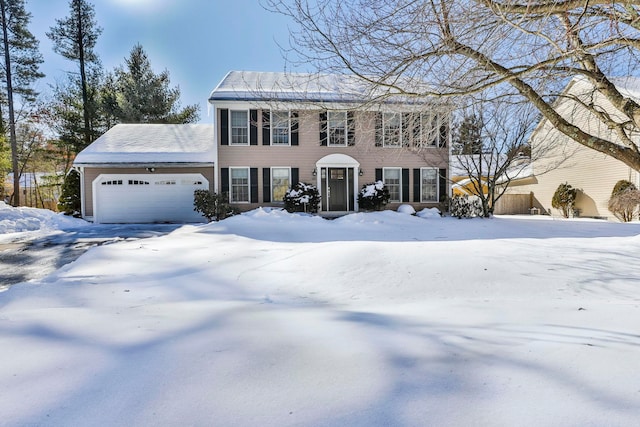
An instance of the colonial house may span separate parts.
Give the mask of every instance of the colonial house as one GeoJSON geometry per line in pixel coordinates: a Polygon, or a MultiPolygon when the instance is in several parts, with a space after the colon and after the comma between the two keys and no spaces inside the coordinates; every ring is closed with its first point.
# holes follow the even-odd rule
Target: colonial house
{"type": "MultiPolygon", "coordinates": [[[[566,183],[579,190],[575,206],[575,215],[616,220],[608,208],[608,201],[615,184],[620,180],[628,180],[640,187],[640,176],[638,172],[621,162],[609,156],[583,146],[555,129],[547,119],[542,119],[534,131],[530,139],[532,154],[531,175],[520,177],[510,183],[508,194],[531,195],[532,207],[538,209],[542,212],[557,216],[561,214],[559,210],[552,208],[551,200],[559,184],[566,183]]],[[[556,102],[554,106],[559,113],[584,131],[615,141],[619,141],[619,137],[592,113],[582,106],[581,102],[595,105],[619,122],[623,122],[623,117],[604,96],[600,93],[585,78],[575,78],[570,82],[556,102]]],[[[640,78],[617,78],[612,81],[623,95],[640,101],[640,78]]]]}
{"type": "Polygon", "coordinates": [[[98,222],[191,222],[204,220],[192,210],[194,189],[208,189],[220,193],[228,193],[230,203],[235,210],[244,211],[263,206],[282,207],[284,194],[294,183],[303,182],[316,185],[321,195],[320,214],[329,216],[358,211],[358,192],[363,185],[382,179],[391,193],[391,209],[409,202],[417,209],[436,206],[450,192],[448,175],[450,127],[450,108],[445,104],[420,97],[413,98],[369,88],[352,76],[253,72],[232,72],[227,74],[211,93],[209,99],[213,125],[116,125],[78,155],[73,165],[81,172],[82,212],[85,218],[98,222]]]}
{"type": "Polygon", "coordinates": [[[316,185],[321,195],[320,213],[325,215],[340,214],[358,211],[357,193],[363,184],[382,180],[391,193],[391,209],[402,203],[411,203],[417,208],[437,206],[442,197],[449,194],[448,176],[449,146],[449,111],[444,104],[421,98],[392,97],[370,88],[351,76],[244,72],[230,72],[211,93],[209,100],[213,112],[217,153],[216,192],[228,192],[231,205],[244,211],[261,206],[282,206],[283,196],[292,183],[300,181],[316,185]]]}

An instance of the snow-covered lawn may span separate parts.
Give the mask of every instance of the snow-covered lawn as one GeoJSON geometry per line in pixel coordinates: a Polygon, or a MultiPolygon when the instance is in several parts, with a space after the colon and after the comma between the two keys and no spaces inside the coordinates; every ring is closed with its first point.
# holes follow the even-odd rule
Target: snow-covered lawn
{"type": "Polygon", "coordinates": [[[275,211],[258,210],[217,223],[182,227],[167,236],[97,247],[44,280],[17,285],[0,295],[0,425],[41,425],[364,426],[633,426],[640,418],[640,224],[555,220],[543,217],[498,217],[491,219],[422,218],[394,212],[355,214],[331,221],[275,211]]]}

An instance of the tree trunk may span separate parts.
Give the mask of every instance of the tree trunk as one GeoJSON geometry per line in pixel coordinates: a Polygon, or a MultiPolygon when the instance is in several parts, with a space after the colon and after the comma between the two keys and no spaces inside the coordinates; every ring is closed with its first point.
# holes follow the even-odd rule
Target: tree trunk
{"type": "Polygon", "coordinates": [[[91,142],[91,137],[90,122],[88,106],[88,98],[85,66],[84,43],[83,37],[84,33],[82,23],[83,25],[81,6],[79,2],[75,2],[78,26],[77,31],[79,60],[82,92],[84,126],[84,143],[86,148],[91,142]]]}

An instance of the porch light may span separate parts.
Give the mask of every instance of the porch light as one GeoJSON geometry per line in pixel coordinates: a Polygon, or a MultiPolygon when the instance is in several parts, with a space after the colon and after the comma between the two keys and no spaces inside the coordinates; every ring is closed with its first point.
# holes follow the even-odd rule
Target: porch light
{"type": "Polygon", "coordinates": [[[361,176],[363,176],[364,172],[364,170],[360,168],[359,167],[359,171],[358,175],[361,176]]]}
{"type": "Polygon", "coordinates": [[[312,174],[315,178],[317,175],[317,170],[315,167],[312,172],[312,174]]]}
{"type": "Polygon", "coordinates": [[[151,173],[155,172],[155,168],[153,167],[147,167],[146,170],[151,173]]]}

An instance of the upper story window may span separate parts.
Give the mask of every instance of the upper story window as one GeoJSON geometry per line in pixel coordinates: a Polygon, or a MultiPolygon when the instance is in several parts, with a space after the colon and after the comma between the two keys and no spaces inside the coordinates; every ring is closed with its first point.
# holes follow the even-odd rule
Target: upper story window
{"type": "Polygon", "coordinates": [[[271,111],[271,124],[272,134],[271,145],[290,145],[290,116],[288,111],[271,111]]]}
{"type": "Polygon", "coordinates": [[[244,110],[231,110],[230,113],[230,141],[231,145],[249,145],[249,124],[248,111],[244,110]]]}
{"type": "Polygon", "coordinates": [[[327,114],[328,146],[347,146],[347,112],[340,112],[328,111],[327,114]]]}
{"type": "Polygon", "coordinates": [[[399,113],[384,113],[382,119],[382,124],[383,130],[382,134],[383,138],[383,146],[388,147],[401,147],[402,143],[402,115],[399,113]]]}

